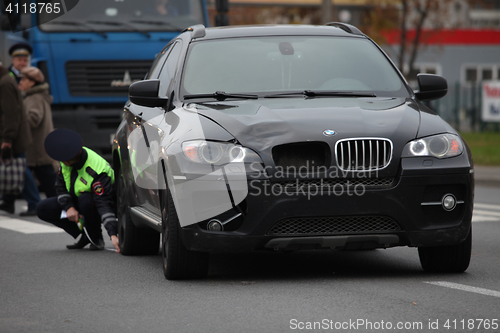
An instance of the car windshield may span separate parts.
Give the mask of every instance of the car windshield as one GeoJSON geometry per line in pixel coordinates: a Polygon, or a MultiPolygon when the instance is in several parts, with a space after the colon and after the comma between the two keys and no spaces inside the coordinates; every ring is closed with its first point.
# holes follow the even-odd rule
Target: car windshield
{"type": "Polygon", "coordinates": [[[191,25],[205,23],[203,13],[202,0],[87,0],[79,1],[74,8],[67,8],[68,12],[64,15],[42,11],[38,15],[41,30],[48,32],[71,31],[98,31],[102,32],[115,31],[180,31],[191,25]]]}
{"type": "Polygon", "coordinates": [[[294,91],[299,96],[328,96],[335,97],[335,94],[324,94],[320,92],[338,92],[337,96],[359,95],[397,97],[408,97],[409,93],[397,72],[382,52],[370,41],[363,38],[354,38],[327,36],[274,36],[270,37],[233,38],[192,42],[187,58],[182,83],[182,95],[210,94],[216,92],[257,94],[261,97],[293,96],[294,91]]]}

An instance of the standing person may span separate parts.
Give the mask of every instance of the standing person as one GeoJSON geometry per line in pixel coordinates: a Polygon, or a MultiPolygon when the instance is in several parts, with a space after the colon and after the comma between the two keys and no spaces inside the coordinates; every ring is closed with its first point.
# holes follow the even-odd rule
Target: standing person
{"type": "Polygon", "coordinates": [[[12,59],[12,64],[8,69],[10,73],[16,80],[19,85],[21,78],[20,73],[23,68],[29,65],[30,61],[30,57],[32,52],[32,47],[26,43],[22,42],[13,45],[9,50],[9,53],[12,59]]]}
{"type": "MultiPolygon", "coordinates": [[[[15,79],[10,75],[8,70],[4,68],[0,59],[0,147],[2,156],[25,157],[24,153],[26,149],[31,143],[31,135],[26,115],[23,110],[21,95],[18,89],[15,79]]],[[[0,209],[14,214],[15,206],[15,196],[4,196],[4,202],[0,205],[0,209]]]]}
{"type": "Polygon", "coordinates": [[[53,224],[63,229],[76,239],[82,233],[79,241],[71,245],[67,245],[67,249],[81,249],[91,242],[90,250],[103,250],[104,244],[101,227],[101,221],[106,229],[115,248],[119,252],[119,243],[117,233],[117,219],[115,213],[114,190],[114,172],[110,165],[99,155],[90,149],[83,146],[83,141],[80,135],[73,131],[65,129],[57,129],[49,134],[45,140],[44,146],[48,155],[58,161],[62,161],[56,181],[56,189],[57,197],[52,197],[41,201],[37,207],[37,214],[40,219],[53,224]],[[91,240],[79,230],[77,224],[83,215],[85,227],[91,240]]]}
{"type": "MultiPolygon", "coordinates": [[[[10,75],[15,78],[18,84],[21,82],[21,71],[28,66],[32,49],[29,44],[22,42],[13,45],[8,51],[12,58],[12,65],[9,67],[10,75]]],[[[19,214],[22,216],[36,216],[36,206],[41,200],[37,186],[33,176],[28,166],[25,172],[24,186],[22,192],[23,198],[28,202],[28,210],[19,214]]],[[[13,214],[15,211],[15,201],[16,197],[12,195],[3,196],[4,206],[0,205],[0,210],[3,210],[13,214]]]]}
{"type": "MultiPolygon", "coordinates": [[[[55,186],[56,176],[53,165],[54,160],[50,158],[45,151],[43,143],[48,134],[53,131],[53,126],[51,109],[50,105],[53,99],[48,91],[49,87],[48,83],[44,83],[44,75],[38,68],[29,66],[21,69],[21,80],[19,84],[19,89],[24,95],[23,101],[25,113],[27,114],[33,140],[33,144],[26,150],[26,154],[28,165],[35,174],[39,182],[47,197],[53,197],[56,195],[55,186]]],[[[36,206],[30,209],[23,215],[36,216],[36,206]]]]}

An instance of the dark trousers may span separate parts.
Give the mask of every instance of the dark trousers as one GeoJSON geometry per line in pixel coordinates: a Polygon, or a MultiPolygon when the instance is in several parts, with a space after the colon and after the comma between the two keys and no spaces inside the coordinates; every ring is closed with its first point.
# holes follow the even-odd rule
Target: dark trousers
{"type": "Polygon", "coordinates": [[[45,193],[47,198],[56,196],[55,184],[56,180],[56,174],[52,165],[40,165],[35,167],[30,167],[31,171],[34,173],[38,180],[42,189],[45,193]]]}
{"type": "MultiPolygon", "coordinates": [[[[76,239],[80,233],[81,233],[76,223],[68,220],[67,218],[61,219],[61,214],[62,210],[57,200],[57,197],[52,197],[42,200],[37,206],[37,214],[40,219],[61,228],[76,239]]],[[[102,233],[100,217],[95,206],[92,195],[91,193],[82,193],[78,198],[77,209],[80,215],[83,215],[85,222],[85,226],[89,235],[92,240],[96,240],[102,237],[102,233]]]]}

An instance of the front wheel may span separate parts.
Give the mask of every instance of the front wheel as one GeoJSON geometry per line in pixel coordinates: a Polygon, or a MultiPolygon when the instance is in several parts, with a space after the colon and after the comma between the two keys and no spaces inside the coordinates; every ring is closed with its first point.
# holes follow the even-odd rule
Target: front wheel
{"type": "Polygon", "coordinates": [[[138,228],[134,225],[129,212],[129,204],[127,200],[126,186],[124,177],[121,167],[118,172],[117,187],[117,191],[118,231],[120,252],[124,255],[153,255],[158,253],[159,247],[159,237],[158,232],[151,229],[142,228],[138,228]]]}
{"type": "Polygon", "coordinates": [[[465,240],[459,244],[447,246],[427,247],[419,247],[418,249],[421,265],[424,270],[428,272],[440,272],[457,273],[464,272],[469,266],[471,256],[472,238],[472,230],[470,230],[469,234],[465,240]]]}
{"type": "Polygon", "coordinates": [[[209,260],[209,253],[192,251],[189,250],[184,246],[180,237],[180,226],[178,217],[170,191],[167,189],[161,194],[162,204],[161,208],[162,218],[162,247],[163,269],[166,280],[196,279],[203,278],[208,274],[209,260]]]}

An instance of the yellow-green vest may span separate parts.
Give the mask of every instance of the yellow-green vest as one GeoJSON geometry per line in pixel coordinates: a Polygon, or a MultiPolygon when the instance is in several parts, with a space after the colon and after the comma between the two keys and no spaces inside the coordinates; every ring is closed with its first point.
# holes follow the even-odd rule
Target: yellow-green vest
{"type": "MultiPolygon", "coordinates": [[[[75,194],[78,198],[83,192],[91,192],[91,186],[94,179],[87,171],[87,167],[89,167],[98,174],[106,173],[111,179],[112,184],[114,184],[114,172],[108,162],[99,155],[93,151],[85,147],[82,148],[86,150],[88,156],[86,161],[83,167],[77,170],[77,178],[75,182],[74,187],[75,194]]],[[[61,171],[63,175],[67,191],[69,192],[71,188],[71,172],[73,167],[64,165],[61,161],[61,171]]]]}

